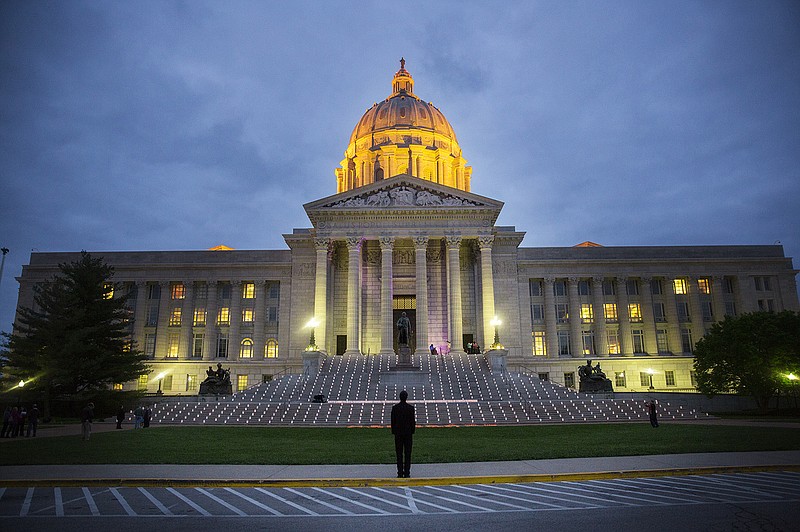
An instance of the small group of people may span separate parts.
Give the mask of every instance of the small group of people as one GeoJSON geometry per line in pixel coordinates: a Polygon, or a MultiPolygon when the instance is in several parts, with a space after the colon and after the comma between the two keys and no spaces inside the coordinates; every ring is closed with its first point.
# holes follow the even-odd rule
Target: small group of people
{"type": "Polygon", "coordinates": [[[139,405],[134,411],[134,429],[145,428],[149,428],[152,417],[152,411],[149,406],[145,405],[139,405]]]}
{"type": "Polygon", "coordinates": [[[481,350],[480,345],[476,342],[468,342],[466,345],[466,350],[465,350],[467,354],[481,354],[481,350]]]}
{"type": "Polygon", "coordinates": [[[0,432],[0,437],[5,438],[28,437],[35,437],[37,432],[40,412],[36,404],[33,404],[29,411],[25,406],[14,407],[8,406],[4,409],[3,415],[2,428],[0,432]]]}

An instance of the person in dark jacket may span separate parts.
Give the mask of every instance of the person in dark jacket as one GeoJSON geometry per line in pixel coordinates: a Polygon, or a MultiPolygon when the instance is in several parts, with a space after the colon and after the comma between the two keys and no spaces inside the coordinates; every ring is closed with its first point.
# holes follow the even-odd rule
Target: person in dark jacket
{"type": "Polygon", "coordinates": [[[407,402],[408,394],[404,389],[399,395],[400,402],[394,405],[391,412],[391,429],[395,439],[395,445],[397,464],[397,478],[409,478],[410,474],[412,443],[413,435],[415,431],[415,408],[407,402]]]}
{"type": "Polygon", "coordinates": [[[126,413],[124,405],[120,405],[116,417],[116,429],[122,429],[122,424],[126,416],[126,413]]]}
{"type": "Polygon", "coordinates": [[[650,422],[653,428],[657,428],[659,425],[657,418],[656,404],[652,399],[648,404],[648,411],[650,422]]]}
{"type": "Polygon", "coordinates": [[[94,415],[94,405],[91,401],[81,412],[82,434],[83,440],[88,441],[90,437],[91,433],[92,424],[94,415]]]}
{"type": "Polygon", "coordinates": [[[36,437],[38,425],[39,412],[37,404],[33,404],[31,409],[27,415],[28,420],[27,437],[36,437]]]}

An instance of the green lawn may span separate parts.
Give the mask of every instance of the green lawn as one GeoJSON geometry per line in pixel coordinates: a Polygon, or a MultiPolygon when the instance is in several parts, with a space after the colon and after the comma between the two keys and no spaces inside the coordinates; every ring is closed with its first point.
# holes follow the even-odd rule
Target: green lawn
{"type": "MultiPolygon", "coordinates": [[[[22,464],[157,463],[184,464],[325,464],[394,463],[393,439],[388,429],[356,428],[207,427],[152,427],[147,429],[95,433],[87,443],[81,440],[76,426],[76,436],[19,439],[0,443],[0,465],[22,464]]],[[[418,463],[487,461],[677,453],[800,449],[800,430],[789,428],[664,424],[656,430],[645,424],[633,424],[432,428],[418,428],[414,441],[414,461],[418,463]]]]}

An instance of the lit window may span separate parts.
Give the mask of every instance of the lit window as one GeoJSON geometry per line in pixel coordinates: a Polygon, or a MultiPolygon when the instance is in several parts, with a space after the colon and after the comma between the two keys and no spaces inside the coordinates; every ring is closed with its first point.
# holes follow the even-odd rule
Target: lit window
{"type": "Polygon", "coordinates": [[[608,322],[614,322],[618,321],[617,308],[616,303],[604,303],[604,310],[605,320],[608,322]]]}
{"type": "Polygon", "coordinates": [[[106,299],[112,299],[114,295],[114,285],[111,283],[105,283],[103,286],[103,298],[106,299]]]}
{"type": "Polygon", "coordinates": [[[217,320],[217,325],[230,325],[230,315],[228,307],[220,307],[218,311],[217,320]]]}
{"type": "Polygon", "coordinates": [[[574,372],[567,372],[569,373],[564,373],[564,383],[565,387],[570,388],[574,388],[575,386],[575,376],[574,372]]]}
{"type": "Polygon", "coordinates": [[[674,371],[665,371],[665,380],[666,386],[675,386],[675,378],[674,371]]]}
{"type": "Polygon", "coordinates": [[[533,354],[536,356],[546,356],[547,352],[546,351],[545,331],[535,331],[533,334],[533,354]]]}
{"type": "Polygon", "coordinates": [[[700,293],[703,294],[710,294],[711,292],[711,287],[709,279],[705,278],[702,278],[698,279],[698,288],[700,293]]]}
{"type": "Polygon", "coordinates": [[[202,358],[203,353],[204,333],[195,333],[193,336],[192,358],[202,358]]]}
{"type": "Polygon", "coordinates": [[[676,295],[683,295],[687,293],[686,283],[685,279],[674,279],[673,283],[674,287],[674,291],[676,295]]]}
{"type": "Polygon", "coordinates": [[[589,323],[593,322],[593,312],[592,305],[584,302],[581,306],[581,319],[583,323],[589,323]]]}
{"type": "Polygon", "coordinates": [[[197,375],[195,374],[187,374],[186,377],[186,391],[193,391],[197,389],[197,375]]]}
{"type": "Polygon", "coordinates": [[[171,299],[176,300],[181,300],[185,298],[185,285],[182,283],[173,283],[171,286],[171,299]]]}
{"type": "Polygon", "coordinates": [[[180,334],[176,333],[170,333],[168,336],[168,345],[167,358],[177,358],[179,353],[180,339],[180,334]]]}
{"type": "Polygon", "coordinates": [[[625,372],[615,372],[615,386],[618,387],[626,387],[626,377],[625,372]]]}
{"type": "Polygon", "coordinates": [[[630,319],[631,322],[642,322],[642,317],[641,308],[639,303],[629,303],[628,307],[630,319]]]}
{"type": "Polygon", "coordinates": [[[253,358],[253,342],[250,338],[246,338],[242,340],[240,348],[240,358],[253,358]]]}
{"type": "Polygon", "coordinates": [[[242,391],[246,390],[248,385],[248,375],[239,375],[237,378],[237,390],[241,392],[242,391]]]}
{"type": "Polygon", "coordinates": [[[619,354],[620,352],[619,337],[617,331],[613,331],[609,330],[607,332],[608,354],[619,354]]]}
{"type": "Polygon", "coordinates": [[[252,308],[243,308],[242,311],[242,322],[245,324],[252,324],[254,321],[254,309],[252,308]]]}
{"type": "Polygon", "coordinates": [[[181,322],[182,308],[180,307],[176,307],[171,310],[169,321],[169,326],[180,326],[181,322]]]}
{"type": "Polygon", "coordinates": [[[266,358],[278,358],[278,344],[277,339],[271,338],[267,340],[265,348],[265,354],[266,358]]]}
{"type": "Polygon", "coordinates": [[[202,307],[194,309],[193,322],[193,326],[205,326],[206,322],[206,309],[202,307]]]}
{"type": "Polygon", "coordinates": [[[121,383],[115,383],[113,386],[113,390],[118,391],[124,390],[123,389],[123,384],[121,383]]]}
{"type": "Polygon", "coordinates": [[[147,390],[148,380],[148,374],[144,374],[139,376],[137,384],[138,390],[142,391],[147,390]]]}
{"type": "Polygon", "coordinates": [[[242,285],[242,299],[251,299],[255,298],[255,283],[249,282],[244,282],[242,285]]]}

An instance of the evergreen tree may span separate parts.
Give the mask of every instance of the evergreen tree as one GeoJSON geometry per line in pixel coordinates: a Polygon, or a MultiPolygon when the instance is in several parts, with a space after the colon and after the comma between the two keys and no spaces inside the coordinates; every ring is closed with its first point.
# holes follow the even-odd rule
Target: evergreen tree
{"type": "Polygon", "coordinates": [[[727,318],[723,321],[715,324],[698,343],[694,352],[697,387],[700,392],[709,395],[733,392],[753,396],[761,410],[766,412],[770,400],[787,382],[786,374],[800,374],[800,313],[785,311],[779,313],[769,312],[755,312],[727,318]]]}
{"type": "Polygon", "coordinates": [[[23,379],[30,388],[43,394],[44,418],[49,417],[50,398],[109,389],[113,384],[133,380],[150,371],[145,361],[147,357],[132,344],[130,337],[130,312],[126,305],[128,294],[120,294],[121,286],[112,282],[113,268],[84,251],[78,261],[59,265],[60,273],[34,288],[35,304],[33,308],[20,307],[14,334],[5,334],[4,373],[11,375],[15,381],[23,379]]]}

